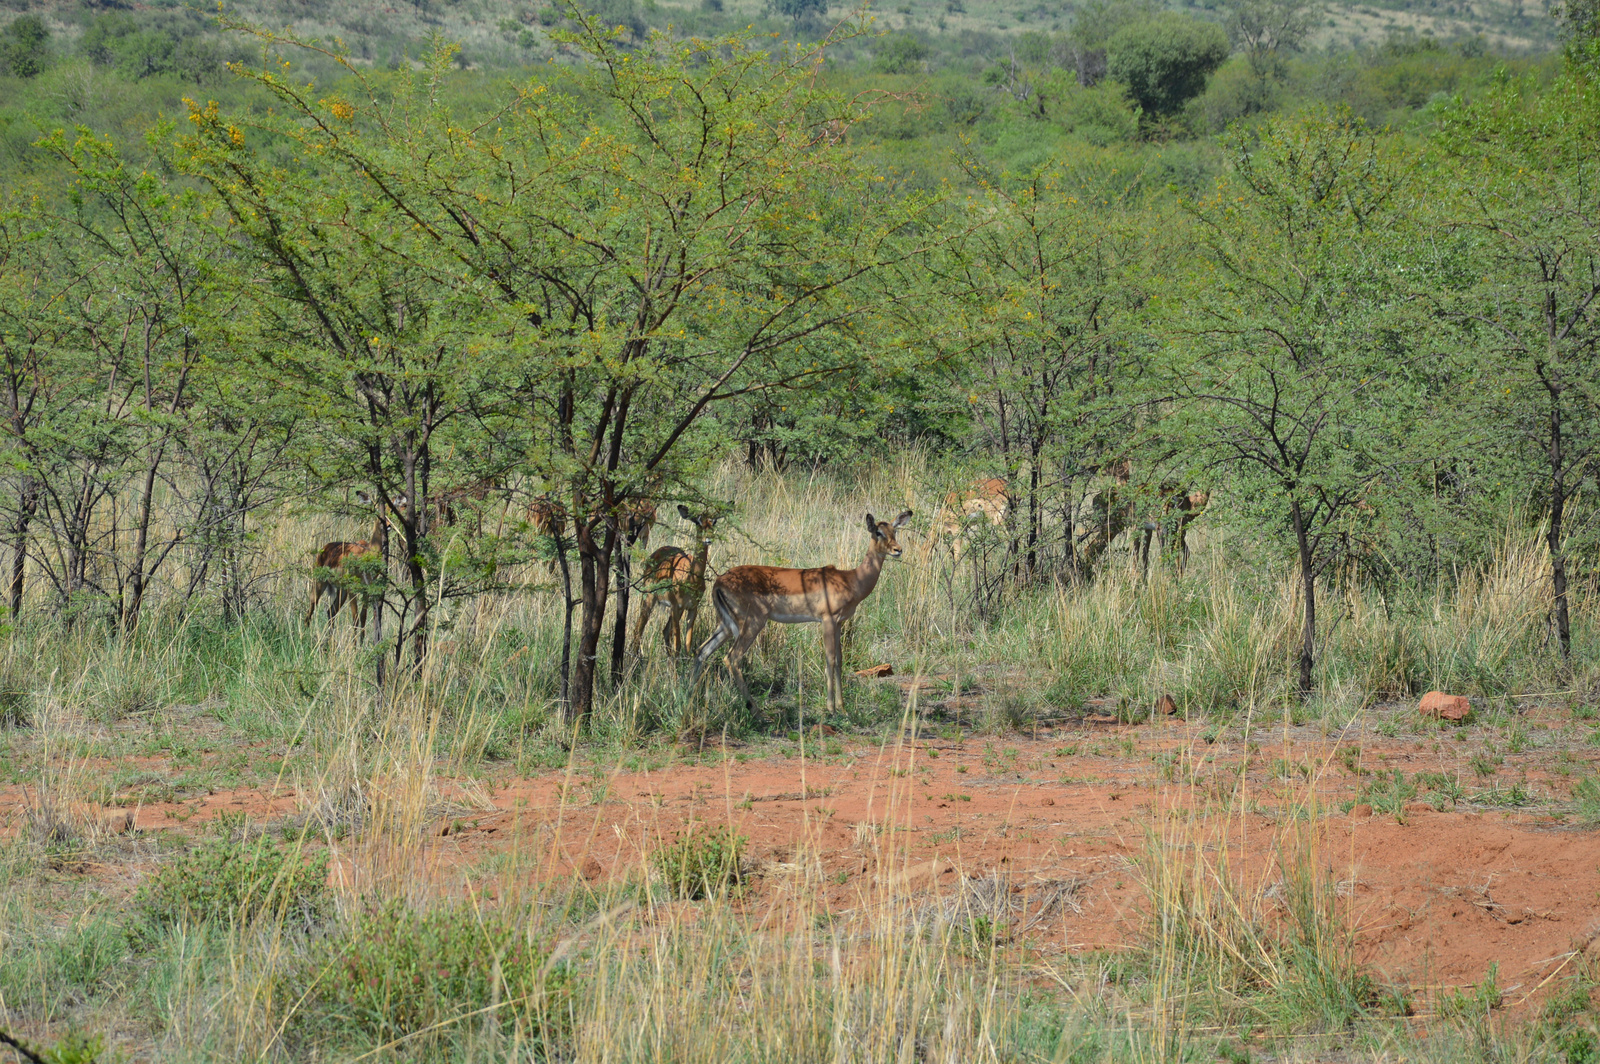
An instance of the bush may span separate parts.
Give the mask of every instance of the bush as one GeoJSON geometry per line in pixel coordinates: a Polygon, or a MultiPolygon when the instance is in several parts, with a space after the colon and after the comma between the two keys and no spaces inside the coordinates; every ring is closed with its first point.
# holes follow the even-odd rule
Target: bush
{"type": "Polygon", "coordinates": [[[135,934],[147,938],[187,920],[248,922],[262,915],[281,916],[285,921],[307,928],[325,920],[331,911],[331,896],[327,883],[327,854],[304,859],[297,847],[280,847],[262,838],[251,841],[211,840],[172,861],[147,878],[135,894],[134,905],[144,924],[135,934]]]}
{"type": "Polygon", "coordinates": [[[908,33],[898,33],[882,39],[873,66],[878,72],[893,74],[909,74],[921,71],[929,55],[929,46],[916,36],[908,33]]]}
{"type": "Polygon", "coordinates": [[[0,73],[22,78],[31,78],[43,72],[49,60],[49,31],[40,18],[29,14],[15,19],[0,33],[0,73]]]}
{"type": "MultiPolygon", "coordinates": [[[[306,986],[293,988],[290,999],[306,998],[298,1022],[314,1027],[333,1028],[369,1043],[383,1043],[437,1029],[433,1044],[448,1043],[459,1028],[452,1022],[496,1005],[500,1007],[469,1020],[474,1028],[490,1024],[547,1046],[558,1041],[567,1028],[568,978],[564,969],[548,966],[548,953],[537,946],[523,923],[507,912],[455,907],[418,911],[393,902],[360,914],[346,935],[328,939],[297,976],[306,986]]],[[[419,1048],[424,1044],[414,1038],[408,1045],[419,1048]]]]}
{"type": "Polygon", "coordinates": [[[1229,56],[1230,48],[1223,27],[1173,12],[1166,12],[1128,25],[1118,31],[1108,42],[1108,75],[1126,85],[1131,97],[1146,113],[1156,117],[1172,115],[1205,89],[1207,77],[1229,56]]]}
{"type": "Polygon", "coordinates": [[[707,833],[682,835],[653,855],[653,861],[672,895],[680,899],[695,900],[720,895],[740,885],[742,852],[746,840],[725,827],[707,833]]]}

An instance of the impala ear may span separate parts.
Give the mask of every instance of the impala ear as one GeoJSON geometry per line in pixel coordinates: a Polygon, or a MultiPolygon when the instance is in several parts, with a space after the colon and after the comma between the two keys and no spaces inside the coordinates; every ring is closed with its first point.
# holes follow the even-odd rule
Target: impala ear
{"type": "Polygon", "coordinates": [[[913,516],[913,511],[909,509],[899,514],[894,523],[894,528],[899,528],[905,526],[913,516]]]}
{"type": "Polygon", "coordinates": [[[882,537],[877,523],[872,513],[868,512],[865,516],[865,523],[870,535],[875,539],[882,537]]]}
{"type": "Polygon", "coordinates": [[[678,503],[677,510],[679,514],[684,520],[692,522],[694,520],[692,514],[684,504],[678,503]]]}

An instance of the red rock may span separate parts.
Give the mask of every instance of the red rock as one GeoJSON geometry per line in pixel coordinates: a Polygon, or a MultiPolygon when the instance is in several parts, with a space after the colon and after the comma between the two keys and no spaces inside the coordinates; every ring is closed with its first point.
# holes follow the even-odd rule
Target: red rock
{"type": "Polygon", "coordinates": [[[580,867],[580,873],[584,879],[592,882],[599,879],[603,873],[603,869],[593,856],[585,855],[580,867]]]}
{"type": "Polygon", "coordinates": [[[1176,703],[1170,694],[1162,694],[1155,704],[1155,708],[1156,712],[1167,715],[1172,715],[1176,714],[1178,708],[1176,703]]]}
{"type": "Polygon", "coordinates": [[[853,675],[863,678],[886,678],[894,675],[894,670],[891,664],[884,663],[865,669],[855,671],[853,675]]]}
{"type": "Polygon", "coordinates": [[[1424,716],[1449,721],[1460,721],[1466,718],[1470,712],[1470,704],[1464,696],[1451,695],[1438,691],[1431,691],[1424,695],[1419,704],[1419,713],[1424,716]]]}

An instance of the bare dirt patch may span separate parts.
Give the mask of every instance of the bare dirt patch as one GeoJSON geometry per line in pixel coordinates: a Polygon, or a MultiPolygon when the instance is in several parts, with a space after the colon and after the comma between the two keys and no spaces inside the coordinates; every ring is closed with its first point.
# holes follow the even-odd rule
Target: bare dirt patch
{"type": "MultiPolygon", "coordinates": [[[[492,896],[515,877],[530,882],[572,878],[598,883],[650,876],[649,854],[682,832],[727,825],[748,840],[745,906],[756,910],[786,896],[785,883],[803,870],[824,892],[817,905],[843,916],[892,891],[923,905],[948,904],[966,891],[1004,889],[1011,936],[1044,953],[1126,949],[1137,944],[1146,899],[1139,864],[1179,821],[1228,824],[1228,831],[1205,844],[1236,850],[1238,867],[1268,868],[1288,817],[1309,815],[1316,825],[1317,855],[1349,904],[1360,962],[1381,977],[1427,995],[1480,982],[1495,963],[1508,1008],[1530,1007],[1600,932],[1600,833],[1567,821],[1569,781],[1592,773],[1600,752],[1556,731],[1570,723],[1553,710],[1520,717],[1523,743],[1494,744],[1481,728],[1462,741],[1451,727],[1413,736],[1325,735],[1315,728],[1234,729],[1225,737],[1175,718],[1136,726],[1084,722],[1027,735],[924,737],[885,742],[809,732],[806,741],[663,752],[660,766],[627,772],[582,759],[538,776],[434,783],[444,814],[432,821],[424,845],[437,876],[492,896]],[[1429,773],[1456,781],[1464,792],[1451,801],[1430,793],[1369,796],[1396,772],[1412,782],[1429,773]],[[1496,808],[1505,793],[1532,806],[1496,808]]],[[[135,832],[201,833],[224,814],[264,821],[306,816],[311,795],[246,786],[133,809],[135,832]]],[[[0,786],[4,834],[23,830],[28,792],[0,786]]]]}

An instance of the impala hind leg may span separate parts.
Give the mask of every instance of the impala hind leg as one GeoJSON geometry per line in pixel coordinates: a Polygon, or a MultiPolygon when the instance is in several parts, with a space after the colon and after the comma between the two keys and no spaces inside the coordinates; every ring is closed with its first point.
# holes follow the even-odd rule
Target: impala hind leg
{"type": "Polygon", "coordinates": [[[722,615],[719,610],[719,624],[717,628],[696,653],[693,675],[693,681],[697,683],[710,659],[721,646],[731,638],[737,638],[737,620],[730,615],[722,615]]]}
{"type": "Polygon", "coordinates": [[[728,654],[726,661],[730,674],[740,691],[747,709],[755,710],[741,662],[759,636],[764,624],[750,624],[743,629],[728,654]]]}
{"type": "Polygon", "coordinates": [[[684,635],[680,626],[682,607],[678,604],[669,602],[667,618],[663,625],[662,633],[663,643],[669,656],[681,653],[685,644],[684,635]]]}
{"type": "Polygon", "coordinates": [[[697,601],[686,607],[679,640],[680,652],[685,648],[692,646],[699,605],[697,601]]]}

